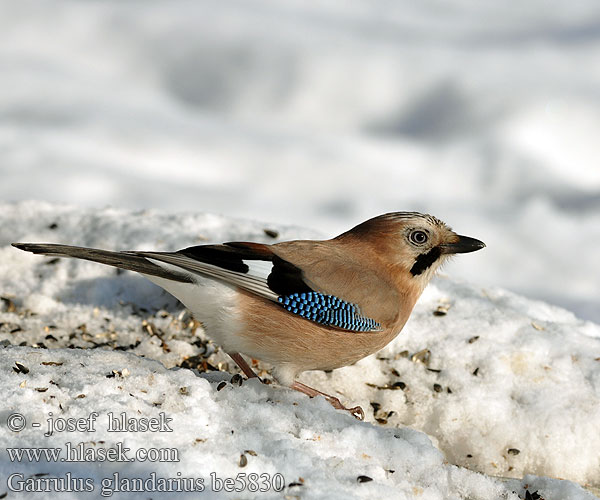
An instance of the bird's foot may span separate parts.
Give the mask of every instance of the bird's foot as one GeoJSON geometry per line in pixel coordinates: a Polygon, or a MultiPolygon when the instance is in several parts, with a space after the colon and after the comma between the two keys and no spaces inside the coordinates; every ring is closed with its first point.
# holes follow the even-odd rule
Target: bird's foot
{"type": "MultiPolygon", "coordinates": [[[[319,395],[323,396],[334,408],[349,412],[352,416],[359,420],[364,420],[364,412],[360,406],[348,408],[343,405],[337,397],[329,395],[308,386],[302,383],[295,381],[291,386],[291,388],[312,397],[319,395]]],[[[258,376],[239,353],[229,353],[229,355],[249,379],[254,378],[259,378],[258,376]]]]}
{"type": "Polygon", "coordinates": [[[348,408],[343,405],[337,397],[329,395],[297,381],[295,381],[290,387],[311,397],[319,395],[323,396],[334,408],[349,412],[352,416],[358,420],[364,420],[364,412],[360,406],[357,406],[352,408],[348,408]]]}

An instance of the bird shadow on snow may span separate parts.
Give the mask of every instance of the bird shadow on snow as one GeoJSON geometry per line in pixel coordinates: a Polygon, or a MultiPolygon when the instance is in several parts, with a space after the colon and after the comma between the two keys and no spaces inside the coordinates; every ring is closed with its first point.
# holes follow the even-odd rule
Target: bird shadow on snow
{"type": "Polygon", "coordinates": [[[177,299],[157,285],[151,282],[144,277],[129,273],[121,273],[112,277],[100,277],[75,281],[58,296],[64,304],[75,304],[112,309],[116,309],[124,305],[132,305],[151,311],[165,310],[170,313],[175,313],[185,308],[177,299]]]}

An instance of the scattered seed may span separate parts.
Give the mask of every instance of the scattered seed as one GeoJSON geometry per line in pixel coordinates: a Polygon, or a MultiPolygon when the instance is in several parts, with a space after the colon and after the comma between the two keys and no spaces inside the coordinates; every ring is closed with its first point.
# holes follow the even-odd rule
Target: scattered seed
{"type": "Polygon", "coordinates": [[[472,373],[473,376],[477,376],[479,371],[479,367],[477,367],[472,373]]]}
{"type": "Polygon", "coordinates": [[[467,454],[466,456],[467,458],[471,458],[474,456],[471,454],[467,454]]]}
{"type": "Polygon", "coordinates": [[[422,363],[428,366],[431,354],[431,353],[429,349],[426,348],[416,353],[411,356],[411,361],[417,363],[422,363]]]}
{"type": "Polygon", "coordinates": [[[48,366],[59,366],[63,365],[63,362],[47,361],[43,361],[45,362],[41,362],[41,365],[48,366]]]}
{"type": "Polygon", "coordinates": [[[252,456],[257,456],[257,454],[254,450],[248,449],[249,450],[244,450],[244,453],[248,454],[252,456]]]}
{"type": "Polygon", "coordinates": [[[217,391],[220,391],[228,384],[224,381],[223,381],[219,383],[217,387],[217,391]]]}
{"type": "Polygon", "coordinates": [[[436,310],[433,311],[433,315],[436,316],[444,316],[447,314],[450,307],[448,304],[442,304],[437,307],[436,310]]]}
{"type": "Polygon", "coordinates": [[[239,463],[239,467],[243,467],[242,468],[246,466],[248,462],[247,458],[245,454],[241,454],[240,456],[239,463]]]}
{"type": "Polygon", "coordinates": [[[49,334],[45,336],[45,340],[47,340],[58,341],[58,339],[54,336],[51,334],[49,334]]]}
{"type": "Polygon", "coordinates": [[[15,362],[15,367],[13,367],[13,370],[17,373],[27,374],[30,370],[27,367],[20,363],[19,362],[15,362]]]}
{"type": "Polygon", "coordinates": [[[52,230],[56,230],[58,228],[58,224],[55,222],[54,222],[49,225],[48,224],[48,229],[52,230]]]}
{"type": "Polygon", "coordinates": [[[403,358],[408,358],[409,356],[409,352],[408,350],[404,350],[399,353],[398,353],[394,356],[394,360],[397,360],[403,358]]]}
{"type": "Polygon", "coordinates": [[[47,387],[43,388],[45,387],[38,387],[34,389],[38,392],[42,392],[42,393],[47,391],[48,389],[47,387]]]}
{"type": "Polygon", "coordinates": [[[387,424],[388,420],[385,418],[375,418],[375,419],[379,424],[383,425],[387,424]]]}
{"type": "Polygon", "coordinates": [[[427,368],[428,371],[435,373],[441,373],[442,370],[441,369],[427,368]]]}
{"type": "Polygon", "coordinates": [[[78,394],[80,395],[76,396],[76,399],[81,399],[86,398],[86,395],[84,394],[78,394]]]}
{"type": "Polygon", "coordinates": [[[540,496],[537,490],[532,493],[531,494],[527,488],[526,493],[525,500],[544,500],[543,497],[540,496]]]}
{"type": "Polygon", "coordinates": [[[275,230],[266,228],[262,230],[266,233],[264,234],[272,238],[276,238],[279,236],[279,232],[275,230]]]}
{"type": "Polygon", "coordinates": [[[508,453],[511,455],[515,456],[520,454],[520,450],[515,448],[510,448],[509,450],[508,448],[508,453]]]}
{"type": "Polygon", "coordinates": [[[468,341],[469,344],[471,344],[477,341],[480,337],[481,336],[475,336],[471,337],[468,341]]]}
{"type": "Polygon", "coordinates": [[[361,475],[357,477],[357,481],[358,483],[362,483],[369,482],[373,480],[371,477],[365,475],[361,475]]]}
{"type": "Polygon", "coordinates": [[[545,328],[537,323],[532,321],[531,324],[533,328],[539,331],[541,331],[545,330],[545,328]]]}
{"type": "Polygon", "coordinates": [[[53,265],[59,262],[60,260],[60,258],[51,258],[53,259],[46,260],[44,263],[44,265],[53,265]]]}
{"type": "Polygon", "coordinates": [[[183,395],[188,395],[189,393],[187,385],[179,388],[179,393],[183,395]]]}
{"type": "Polygon", "coordinates": [[[397,377],[400,377],[400,373],[394,368],[393,367],[391,371],[392,375],[393,375],[397,377]]]}
{"type": "Polygon", "coordinates": [[[448,394],[452,394],[453,392],[450,387],[447,387],[447,392],[448,394]]]}
{"type": "Polygon", "coordinates": [[[241,375],[239,374],[234,374],[231,379],[230,383],[233,385],[241,386],[243,382],[243,379],[241,375]]]}
{"type": "Polygon", "coordinates": [[[370,404],[372,407],[374,412],[377,412],[381,407],[380,403],[374,402],[370,402],[370,404]]]}
{"type": "Polygon", "coordinates": [[[13,334],[18,332],[22,330],[22,329],[18,324],[14,323],[0,323],[0,332],[3,333],[8,333],[13,334]]]}
{"type": "Polygon", "coordinates": [[[378,389],[379,390],[403,390],[406,388],[406,384],[403,382],[399,381],[392,384],[387,384],[380,386],[377,385],[372,383],[366,383],[367,386],[378,389]]]}
{"type": "Polygon", "coordinates": [[[7,297],[0,297],[0,301],[3,303],[5,308],[5,312],[11,313],[16,311],[16,306],[12,300],[13,299],[11,299],[7,297]]]}
{"type": "Polygon", "coordinates": [[[436,384],[433,385],[433,390],[438,393],[442,392],[443,389],[441,385],[436,383],[436,384]]]}
{"type": "Polygon", "coordinates": [[[289,483],[288,486],[289,488],[294,487],[304,486],[303,485],[303,483],[299,482],[291,482],[293,483],[289,483]]]}

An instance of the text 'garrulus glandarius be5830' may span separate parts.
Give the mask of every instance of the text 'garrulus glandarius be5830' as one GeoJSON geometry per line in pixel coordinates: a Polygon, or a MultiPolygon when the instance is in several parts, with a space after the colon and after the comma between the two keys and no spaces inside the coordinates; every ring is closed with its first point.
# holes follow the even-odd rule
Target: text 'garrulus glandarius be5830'
{"type": "MultiPolygon", "coordinates": [[[[273,376],[282,384],[312,396],[323,395],[337,408],[346,409],[338,399],[309,387],[295,380],[298,374],[307,370],[329,370],[351,364],[387,345],[403,328],[419,296],[438,268],[450,255],[475,251],[486,246],[481,241],[457,234],[435,217],[414,212],[395,212],[375,217],[332,239],[323,241],[299,240],[272,244],[238,242],[190,247],[176,252],[109,251],[53,244],[13,243],[15,247],[34,253],[91,260],[140,273],[179,299],[205,327],[207,332],[233,359],[248,377],[257,377],[241,353],[274,365],[273,376]]],[[[363,417],[362,408],[357,407],[348,409],[357,417],[363,417]]]]}

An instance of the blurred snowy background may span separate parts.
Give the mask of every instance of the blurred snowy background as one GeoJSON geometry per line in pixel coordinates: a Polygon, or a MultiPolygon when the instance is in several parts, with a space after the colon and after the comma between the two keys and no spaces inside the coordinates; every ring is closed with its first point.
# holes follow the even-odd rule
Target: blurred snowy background
{"type": "Polygon", "coordinates": [[[237,1],[0,1],[0,201],[35,199],[93,207],[153,208],[168,212],[217,212],[236,217],[310,227],[330,237],[367,218],[391,210],[421,210],[442,218],[459,232],[484,240],[489,248],[449,265],[448,274],[483,285],[501,286],[569,308],[582,317],[600,322],[600,140],[600,4],[592,1],[564,2],[535,0],[524,3],[353,1],[310,2],[269,0],[237,1]]]}

